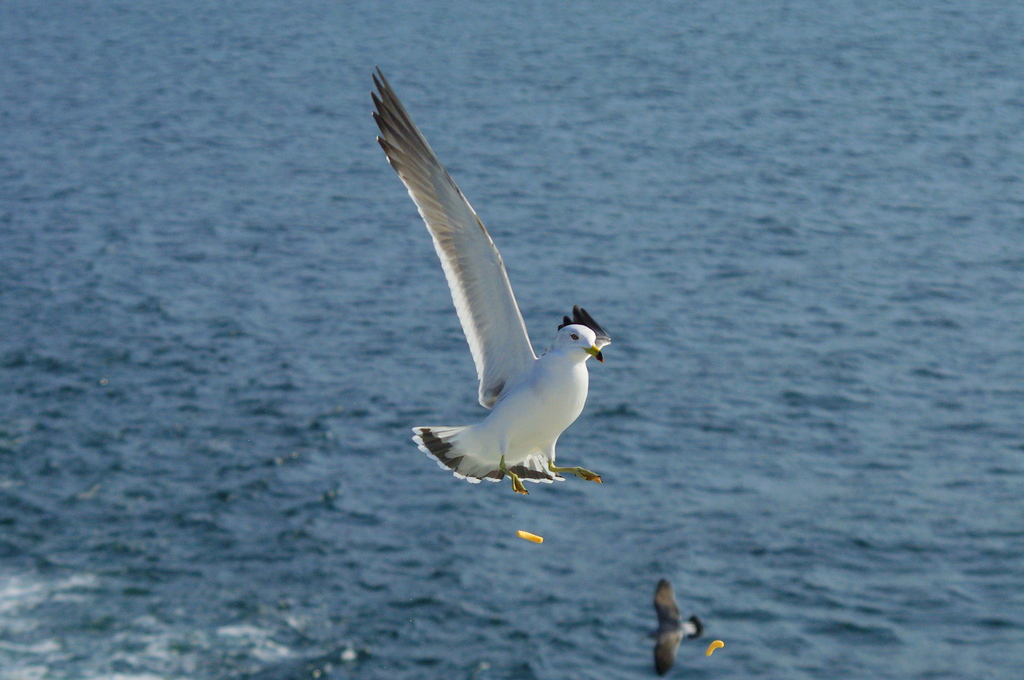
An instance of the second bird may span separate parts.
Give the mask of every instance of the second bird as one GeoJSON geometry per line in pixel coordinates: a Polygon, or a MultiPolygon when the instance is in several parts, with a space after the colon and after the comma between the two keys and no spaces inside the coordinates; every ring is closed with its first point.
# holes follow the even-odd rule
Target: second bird
{"type": "Polygon", "coordinates": [[[703,624],[696,615],[683,622],[671,583],[665,579],[661,579],[657,586],[654,601],[654,606],[658,619],[658,629],[650,633],[656,640],[654,651],[655,669],[659,675],[665,675],[673,666],[678,648],[684,636],[688,638],[697,638],[703,633],[703,624]]]}

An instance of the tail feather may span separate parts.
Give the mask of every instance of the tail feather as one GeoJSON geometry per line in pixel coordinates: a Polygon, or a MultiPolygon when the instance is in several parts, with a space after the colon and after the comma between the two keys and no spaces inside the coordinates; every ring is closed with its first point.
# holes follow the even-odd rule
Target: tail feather
{"type": "MultiPolygon", "coordinates": [[[[461,427],[419,427],[413,428],[415,435],[413,439],[421,450],[434,460],[443,469],[451,470],[454,476],[472,483],[478,483],[483,480],[498,482],[506,476],[492,459],[488,461],[474,452],[472,447],[462,440],[465,432],[470,426],[461,427]]],[[[547,470],[546,457],[539,452],[529,456],[521,463],[510,465],[509,469],[522,479],[537,482],[561,481],[562,477],[547,470]]]]}
{"type": "Polygon", "coordinates": [[[504,474],[497,470],[497,476],[489,475],[487,471],[475,471],[479,474],[469,474],[471,468],[477,468],[482,466],[469,464],[473,461],[467,461],[467,453],[459,449],[458,442],[461,434],[466,430],[468,426],[460,427],[422,427],[412,428],[415,433],[413,439],[421,450],[434,460],[441,468],[451,470],[455,476],[466,480],[472,483],[479,483],[483,478],[492,481],[499,481],[504,474]]]}
{"type": "Polygon", "coordinates": [[[510,466],[509,469],[523,480],[529,481],[549,483],[556,481],[564,481],[564,479],[560,474],[549,471],[547,465],[548,459],[542,452],[538,451],[526,457],[522,463],[510,466]]]}

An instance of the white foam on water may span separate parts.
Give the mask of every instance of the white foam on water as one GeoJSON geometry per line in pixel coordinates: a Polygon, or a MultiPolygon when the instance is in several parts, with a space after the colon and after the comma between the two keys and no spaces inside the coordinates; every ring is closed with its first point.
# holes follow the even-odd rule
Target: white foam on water
{"type": "Polygon", "coordinates": [[[108,584],[99,576],[88,574],[51,578],[32,573],[0,574],[0,680],[190,680],[204,676],[203,668],[216,665],[227,655],[237,664],[245,665],[244,658],[255,668],[295,657],[292,650],[274,640],[274,631],[252,624],[229,625],[206,631],[190,627],[177,627],[149,614],[137,616],[98,642],[96,630],[61,629],[59,635],[40,636],[40,631],[53,631],[54,602],[67,609],[70,621],[90,607],[97,607],[106,592],[117,589],[117,584],[108,584]]]}
{"type": "Polygon", "coordinates": [[[0,677],[4,680],[42,680],[48,675],[49,671],[47,667],[42,665],[32,665],[19,668],[3,668],[0,672],[0,677]]]}
{"type": "Polygon", "coordinates": [[[14,653],[25,654],[46,654],[59,651],[62,647],[54,640],[46,640],[33,644],[23,644],[11,643],[0,640],[0,650],[14,653]]]}
{"type": "Polygon", "coordinates": [[[89,577],[78,575],[50,581],[27,575],[2,574],[0,578],[0,680],[34,680],[50,676],[51,667],[63,657],[64,647],[59,640],[51,638],[38,638],[37,630],[46,628],[33,613],[37,608],[59,595],[67,595],[68,591],[92,586],[95,581],[89,577]]]}
{"type": "Polygon", "coordinates": [[[248,646],[250,654],[260,661],[269,662],[284,660],[293,656],[292,650],[271,639],[272,631],[247,624],[239,625],[222,627],[217,629],[217,635],[224,638],[233,638],[236,643],[244,647],[248,646]]]}

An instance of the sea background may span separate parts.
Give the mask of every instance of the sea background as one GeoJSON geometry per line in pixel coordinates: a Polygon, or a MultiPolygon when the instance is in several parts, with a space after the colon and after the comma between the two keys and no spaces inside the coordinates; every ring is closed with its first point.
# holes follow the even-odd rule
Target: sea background
{"type": "Polygon", "coordinates": [[[650,678],[654,584],[669,577],[684,611],[707,622],[705,639],[683,642],[672,678],[956,679],[1020,677],[1024,650],[1024,4],[1000,2],[571,2],[88,2],[5,0],[0,6],[0,679],[363,678],[488,680],[650,678]],[[412,425],[457,425],[480,419],[473,365],[426,229],[374,139],[369,76],[378,64],[489,229],[502,253],[536,349],[542,351],[572,304],[584,305],[614,337],[603,366],[592,361],[590,402],[559,443],[559,461],[598,470],[606,482],[533,485],[523,498],[504,484],[467,485],[441,470],[410,442],[412,425]],[[517,539],[519,528],[544,536],[543,546],[517,539]],[[710,639],[726,646],[705,657],[710,639]]]}

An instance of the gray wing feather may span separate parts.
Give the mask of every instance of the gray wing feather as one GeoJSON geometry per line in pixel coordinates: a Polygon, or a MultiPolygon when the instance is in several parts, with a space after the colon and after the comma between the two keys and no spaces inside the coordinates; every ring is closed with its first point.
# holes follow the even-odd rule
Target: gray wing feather
{"type": "Polygon", "coordinates": [[[664,674],[671,668],[675,661],[676,653],[682,639],[682,631],[678,631],[659,634],[654,651],[655,665],[656,672],[660,675],[664,674]]]}
{"type": "Polygon", "coordinates": [[[666,579],[662,579],[657,585],[654,601],[654,606],[658,619],[658,628],[655,634],[657,639],[654,650],[656,672],[661,675],[667,672],[673,665],[677,650],[683,637],[680,611],[677,604],[671,584],[666,579]]]}
{"type": "Polygon", "coordinates": [[[662,579],[657,586],[654,602],[654,607],[658,617],[659,625],[659,629],[668,628],[676,628],[680,627],[682,621],[680,611],[674,595],[673,589],[669,581],[662,579]]]}
{"type": "Polygon", "coordinates": [[[479,402],[489,409],[501,398],[504,389],[526,373],[536,358],[499,252],[478,216],[438,159],[379,70],[373,77],[378,93],[372,95],[376,108],[374,117],[381,132],[378,141],[410,194],[427,226],[447,279],[454,303],[474,360],[479,381],[479,402]]]}

